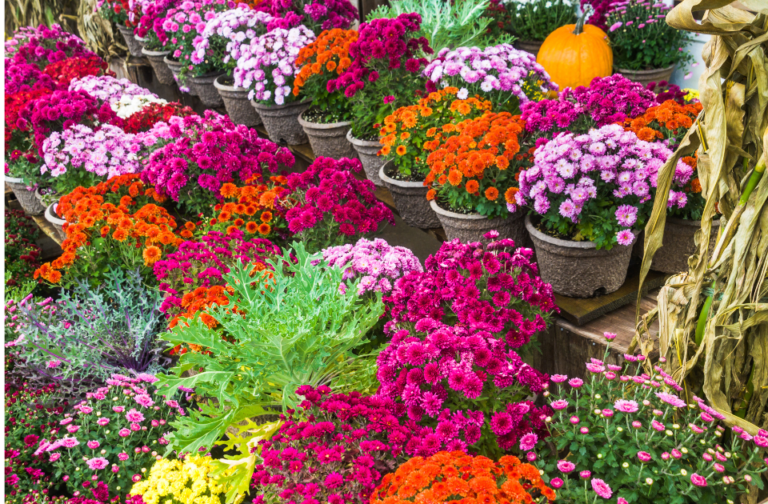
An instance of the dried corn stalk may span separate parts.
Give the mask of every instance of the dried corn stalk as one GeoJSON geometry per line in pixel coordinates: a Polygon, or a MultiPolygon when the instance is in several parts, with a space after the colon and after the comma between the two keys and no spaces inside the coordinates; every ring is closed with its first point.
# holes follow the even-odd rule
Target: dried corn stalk
{"type": "Polygon", "coordinates": [[[653,255],[661,246],[666,216],[667,200],[676,162],[680,156],[697,149],[699,178],[707,201],[696,240],[699,252],[689,260],[689,271],[669,279],[658,296],[658,308],[642,317],[632,346],[639,344],[644,353],[650,353],[656,342],[649,336],[648,327],[653,319],[659,318],[658,350],[667,360],[668,371],[684,385],[690,402],[694,394],[704,395],[710,404],[726,415],[728,423],[739,425],[753,434],[760,428],[768,428],[768,285],[765,280],[768,271],[768,177],[762,177],[768,145],[768,58],[768,0],[741,0],[758,15],[731,6],[732,0],[685,0],[668,14],[667,21],[674,28],[713,35],[703,52],[706,70],[698,81],[703,111],[673,156],[659,172],[657,195],[652,215],[646,227],[645,250],[641,281],[649,270],[653,255]],[[710,250],[708,238],[717,209],[723,214],[716,249],[710,250]],[[694,21],[693,11],[705,12],[702,22],[694,21]]]}

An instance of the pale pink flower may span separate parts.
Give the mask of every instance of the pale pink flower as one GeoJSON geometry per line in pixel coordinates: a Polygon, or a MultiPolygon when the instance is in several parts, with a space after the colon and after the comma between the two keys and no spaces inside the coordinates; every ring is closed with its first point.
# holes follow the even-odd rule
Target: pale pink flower
{"type": "Polygon", "coordinates": [[[637,402],[632,400],[619,399],[615,401],[614,406],[616,410],[625,413],[634,413],[639,410],[639,406],[637,402]]]}
{"type": "Polygon", "coordinates": [[[96,457],[85,462],[91,470],[100,470],[105,468],[109,465],[107,460],[102,457],[96,457]]]}
{"type": "Polygon", "coordinates": [[[579,388],[583,385],[583,381],[579,378],[574,378],[568,381],[569,385],[574,388],[579,388]]]}
{"type": "Polygon", "coordinates": [[[132,432],[128,429],[126,428],[122,428],[118,433],[120,437],[128,437],[131,433],[132,432]]]}
{"type": "Polygon", "coordinates": [[[562,410],[568,407],[568,401],[564,399],[560,399],[551,403],[550,406],[555,410],[562,410]]]}
{"type": "Polygon", "coordinates": [[[97,419],[97,424],[101,426],[106,426],[109,422],[110,421],[109,418],[103,417],[99,417],[101,418],[97,419]]]}
{"type": "Polygon", "coordinates": [[[59,422],[61,426],[62,425],[66,425],[72,422],[73,420],[73,418],[65,418],[59,422]]]}
{"type": "Polygon", "coordinates": [[[79,441],[76,438],[72,437],[66,437],[60,440],[62,446],[69,449],[73,448],[78,445],[79,445],[79,441]]]}
{"type": "Polygon", "coordinates": [[[655,395],[662,401],[674,407],[680,408],[686,406],[686,402],[681,399],[673,394],[662,392],[656,392],[655,395]]]}
{"type": "Polygon", "coordinates": [[[77,433],[80,428],[79,426],[73,425],[68,425],[66,429],[69,433],[73,433],[71,434],[77,433]]]}
{"type": "Polygon", "coordinates": [[[527,433],[520,438],[520,450],[524,451],[528,451],[533,450],[538,440],[537,434],[532,433],[527,433]]]}
{"type": "Polygon", "coordinates": [[[123,412],[125,408],[122,406],[115,406],[112,408],[114,412],[118,413],[122,413],[123,412]]]}
{"type": "Polygon", "coordinates": [[[61,453],[57,452],[56,453],[52,453],[49,458],[49,461],[52,463],[56,461],[61,457],[61,453]]]}
{"type": "Polygon", "coordinates": [[[86,443],[89,448],[91,449],[95,449],[99,448],[100,444],[99,441],[93,440],[91,440],[86,443]]]}
{"type": "Polygon", "coordinates": [[[609,341],[610,341],[614,340],[617,336],[617,334],[609,332],[605,332],[604,335],[605,338],[609,341]]]}
{"type": "Polygon", "coordinates": [[[131,409],[126,415],[126,419],[130,422],[133,423],[137,423],[142,422],[145,418],[143,414],[135,409],[131,409]]]}
{"type": "Polygon", "coordinates": [[[599,364],[591,363],[587,363],[586,366],[587,370],[592,373],[602,373],[605,369],[603,365],[599,364]]]}
{"type": "Polygon", "coordinates": [[[557,467],[561,472],[565,473],[569,473],[575,470],[576,466],[572,462],[565,460],[561,460],[557,462],[557,467]]]}
{"type": "Polygon", "coordinates": [[[551,376],[550,380],[556,383],[561,383],[567,380],[569,378],[565,375],[556,374],[551,376]]]}
{"type": "Polygon", "coordinates": [[[122,452],[118,454],[118,459],[122,461],[125,461],[129,459],[129,455],[127,453],[123,452],[122,452]]]}

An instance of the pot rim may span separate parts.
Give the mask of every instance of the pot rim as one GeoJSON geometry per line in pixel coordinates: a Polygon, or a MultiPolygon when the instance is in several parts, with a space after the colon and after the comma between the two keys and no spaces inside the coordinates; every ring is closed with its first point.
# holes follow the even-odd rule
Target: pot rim
{"type": "Polygon", "coordinates": [[[21,178],[12,177],[6,174],[3,174],[4,178],[4,182],[20,184],[23,183],[23,179],[21,178]]]}
{"type": "Polygon", "coordinates": [[[215,77],[217,78],[222,75],[226,73],[225,71],[221,70],[222,71],[209,72],[209,73],[198,76],[188,76],[188,79],[193,80],[204,79],[212,77],[216,76],[215,77]]]}
{"type": "Polygon", "coordinates": [[[145,42],[147,40],[146,37],[141,37],[135,34],[134,33],[134,38],[140,42],[145,42]]]}
{"type": "Polygon", "coordinates": [[[658,68],[647,70],[637,70],[623,69],[617,66],[618,65],[613,65],[614,70],[622,74],[650,75],[657,73],[661,73],[669,71],[673,69],[677,65],[673,64],[670,66],[662,68],[658,68]]]}
{"type": "Polygon", "coordinates": [[[56,212],[58,206],[58,202],[51,203],[46,209],[45,214],[45,219],[54,224],[62,225],[67,222],[65,219],[61,219],[56,212]]]}
{"type": "Polygon", "coordinates": [[[324,130],[338,128],[348,126],[351,124],[351,121],[344,121],[333,123],[315,123],[305,120],[302,116],[305,111],[301,111],[303,112],[298,116],[298,120],[302,127],[306,126],[311,129],[315,129],[324,130]]]}
{"type": "Polygon", "coordinates": [[[126,32],[130,30],[131,35],[134,35],[135,29],[136,28],[132,28],[116,24],[117,28],[122,32],[126,32]]]}
{"type": "Polygon", "coordinates": [[[287,104],[279,105],[265,105],[258,103],[253,98],[250,102],[252,106],[258,110],[263,109],[284,109],[296,107],[309,104],[312,102],[309,99],[298,102],[292,102],[287,104]]]}
{"type": "Polygon", "coordinates": [[[171,52],[170,50],[166,51],[155,51],[149,50],[144,47],[142,49],[142,53],[143,53],[148,56],[152,56],[157,57],[162,56],[165,60],[165,56],[171,52]]]}
{"type": "Polygon", "coordinates": [[[446,210],[442,208],[437,204],[435,200],[430,200],[430,206],[435,213],[451,218],[457,219],[468,220],[484,220],[482,219],[492,220],[492,218],[487,217],[475,212],[468,214],[461,214],[446,210]]]}
{"type": "MultiPolygon", "coordinates": [[[[167,64],[176,65],[180,66],[183,64],[179,61],[174,61],[168,58],[167,54],[165,57],[164,55],[164,62],[167,64]]],[[[170,51],[168,51],[168,54],[170,54],[170,51]]]]}
{"type": "Polygon", "coordinates": [[[379,146],[383,145],[379,141],[375,141],[363,140],[357,138],[352,135],[352,128],[347,132],[347,137],[348,141],[354,145],[365,147],[370,147],[379,146]]]}
{"type": "Polygon", "coordinates": [[[221,83],[219,80],[222,77],[227,77],[226,71],[221,74],[217,76],[213,83],[216,88],[227,91],[236,92],[240,92],[247,93],[249,89],[235,86],[229,86],[221,83]]]}
{"type": "Polygon", "coordinates": [[[380,167],[379,172],[379,178],[384,182],[398,187],[409,188],[429,188],[421,182],[406,182],[393,179],[389,177],[385,174],[385,169],[390,166],[394,166],[393,160],[389,160],[380,167]]]}
{"type": "MultiPolygon", "coordinates": [[[[535,238],[547,243],[560,247],[565,248],[587,250],[596,250],[596,246],[594,242],[588,241],[577,242],[579,241],[564,240],[550,236],[540,231],[532,224],[531,216],[529,213],[525,218],[525,226],[532,238],[535,238]]],[[[641,230],[632,230],[636,241],[626,247],[631,248],[636,242],[641,230]]],[[[623,246],[618,244],[613,248],[623,246]]],[[[600,250],[605,252],[605,249],[600,250]]]]}

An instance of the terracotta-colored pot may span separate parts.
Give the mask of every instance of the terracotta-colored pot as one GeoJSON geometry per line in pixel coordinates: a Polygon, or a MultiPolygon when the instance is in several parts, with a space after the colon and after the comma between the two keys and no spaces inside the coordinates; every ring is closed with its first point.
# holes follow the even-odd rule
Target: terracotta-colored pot
{"type": "Polygon", "coordinates": [[[277,143],[286,143],[289,145],[300,145],[308,142],[308,138],[301,125],[298,120],[299,115],[310,106],[312,101],[308,100],[281,105],[265,105],[252,100],[251,103],[258,113],[271,140],[277,143]]]}
{"type": "Polygon", "coordinates": [[[423,185],[423,182],[412,182],[396,180],[389,176],[395,169],[393,161],[388,161],[379,170],[379,177],[392,195],[396,207],[400,216],[408,225],[422,229],[440,228],[440,222],[436,214],[432,209],[426,197],[429,187],[423,185]]]}
{"type": "Polygon", "coordinates": [[[347,132],[346,138],[350,142],[357,153],[367,177],[370,180],[377,186],[382,187],[385,183],[380,179],[379,174],[381,168],[386,162],[385,158],[377,155],[382,146],[379,141],[369,141],[356,138],[352,135],[352,129],[347,132]]]}
{"type": "Polygon", "coordinates": [[[539,231],[532,223],[530,216],[526,216],[525,225],[532,239],[542,280],[552,285],[554,292],[571,297],[586,298],[612,293],[619,289],[625,282],[633,247],[616,245],[610,250],[597,250],[594,242],[584,241],[572,241],[555,238],[539,231]]]}
{"type": "Polygon", "coordinates": [[[142,57],[142,45],[135,38],[134,33],[134,29],[123,26],[118,25],[117,27],[122,35],[131,54],[136,57],[142,57]]]}
{"type": "Polygon", "coordinates": [[[634,70],[622,69],[614,65],[614,72],[619,73],[631,81],[639,83],[645,86],[652,82],[657,83],[661,81],[669,81],[675,68],[675,64],[669,67],[660,69],[642,70],[634,70]]]}
{"type": "Polygon", "coordinates": [[[349,158],[357,158],[357,153],[353,146],[347,139],[347,134],[351,123],[347,121],[326,124],[309,122],[303,118],[303,114],[298,116],[298,120],[307,136],[313,152],[316,157],[329,157],[334,159],[349,158]]]}
{"type": "Polygon", "coordinates": [[[248,89],[223,84],[222,82],[224,75],[220,75],[214,81],[214,85],[217,90],[232,121],[236,124],[242,124],[250,127],[254,127],[262,123],[261,119],[256,110],[251,104],[248,94],[248,89]]]}
{"type": "Polygon", "coordinates": [[[220,76],[223,75],[223,72],[214,72],[196,77],[187,76],[187,83],[190,88],[194,88],[195,93],[206,107],[219,107],[224,105],[223,99],[214,84],[215,80],[220,76]]]}
{"type": "Polygon", "coordinates": [[[66,220],[60,218],[56,212],[58,203],[53,203],[48,206],[45,212],[45,217],[46,221],[50,223],[54,229],[57,235],[60,239],[62,241],[67,238],[66,233],[63,229],[63,225],[66,223],[66,220]]]}
{"type": "Polygon", "coordinates": [[[142,55],[148,59],[156,75],[158,82],[165,85],[171,85],[175,82],[174,75],[171,70],[165,62],[165,58],[171,51],[154,51],[143,48],[142,51],[142,55]]]}
{"type": "Polygon", "coordinates": [[[489,231],[494,230],[499,231],[499,238],[508,238],[514,240],[517,247],[530,247],[530,238],[524,220],[526,213],[522,209],[505,217],[498,217],[490,219],[477,213],[463,214],[450,211],[442,208],[434,201],[430,201],[430,206],[437,216],[441,225],[445,232],[448,240],[459,238],[463,243],[488,241],[482,236],[489,231]]]}
{"type": "Polygon", "coordinates": [[[518,49],[529,53],[536,57],[544,41],[537,41],[519,40],[514,42],[514,47],[518,49]]]}
{"type": "Polygon", "coordinates": [[[36,196],[34,189],[30,190],[27,185],[23,183],[23,179],[5,176],[5,182],[10,187],[20,204],[25,213],[32,216],[41,215],[45,212],[45,207],[36,196]]]}

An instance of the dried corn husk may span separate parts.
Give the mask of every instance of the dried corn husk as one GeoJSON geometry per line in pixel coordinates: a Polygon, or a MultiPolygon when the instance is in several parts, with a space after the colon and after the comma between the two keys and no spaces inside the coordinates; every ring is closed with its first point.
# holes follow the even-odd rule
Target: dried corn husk
{"type": "Polygon", "coordinates": [[[667,14],[667,23],[679,29],[713,35],[702,52],[707,69],[698,82],[703,111],[673,156],[660,171],[656,201],[645,231],[645,253],[641,274],[641,282],[649,270],[654,253],[660,248],[664,231],[668,195],[678,157],[696,148],[699,157],[698,170],[703,193],[707,201],[696,237],[698,253],[689,259],[689,271],[669,279],[658,296],[658,308],[641,317],[632,347],[638,346],[647,355],[656,345],[670,373],[683,384],[690,403],[694,394],[703,395],[712,406],[725,415],[729,424],[738,425],[754,435],[759,428],[768,428],[768,285],[765,281],[768,269],[768,177],[761,177],[754,190],[746,189],[755,167],[764,168],[768,141],[768,58],[768,2],[761,0],[742,1],[754,14],[731,6],[733,0],[685,0],[667,14]],[[716,203],[723,220],[714,251],[709,249],[708,237],[716,214],[716,203]],[[650,337],[648,326],[657,317],[659,321],[658,341],[650,337]],[[711,309],[700,316],[707,297],[712,296],[711,309]],[[693,12],[707,10],[701,22],[694,20],[693,12]]]}

